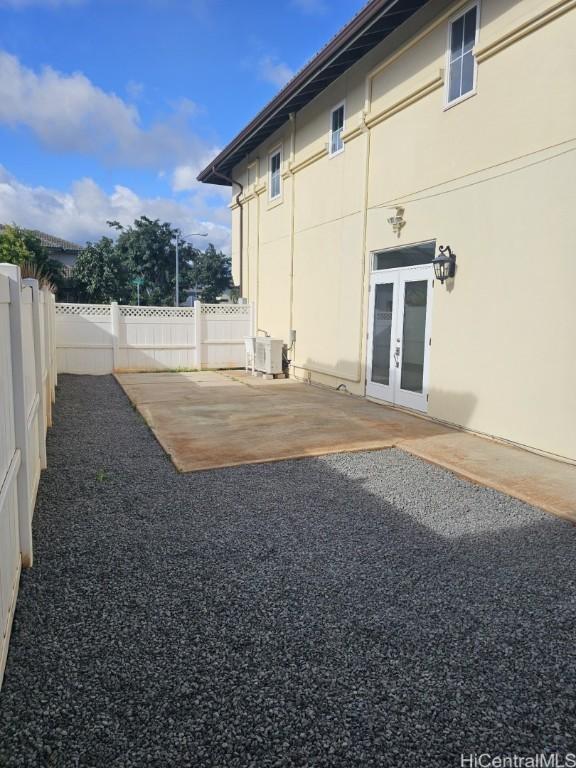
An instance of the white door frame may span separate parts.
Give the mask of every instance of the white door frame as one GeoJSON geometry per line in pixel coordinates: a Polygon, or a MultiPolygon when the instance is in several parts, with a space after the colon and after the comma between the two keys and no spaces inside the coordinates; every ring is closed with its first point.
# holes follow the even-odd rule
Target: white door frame
{"type": "Polygon", "coordinates": [[[371,275],[370,280],[368,326],[366,396],[426,413],[428,403],[433,283],[434,274],[432,264],[375,271],[371,275]],[[406,283],[428,280],[426,310],[422,392],[413,392],[401,388],[401,378],[404,347],[403,330],[405,290],[406,283]],[[382,284],[393,284],[393,303],[390,346],[390,366],[389,385],[372,382],[373,358],[373,336],[376,286],[382,284]]]}

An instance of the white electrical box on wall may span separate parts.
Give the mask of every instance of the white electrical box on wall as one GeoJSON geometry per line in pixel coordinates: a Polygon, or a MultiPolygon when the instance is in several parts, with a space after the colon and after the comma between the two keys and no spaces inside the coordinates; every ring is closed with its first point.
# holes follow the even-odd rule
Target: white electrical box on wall
{"type": "Polygon", "coordinates": [[[281,374],[283,370],[282,365],[282,358],[283,340],[267,337],[257,337],[255,341],[255,369],[266,374],[281,374]]]}

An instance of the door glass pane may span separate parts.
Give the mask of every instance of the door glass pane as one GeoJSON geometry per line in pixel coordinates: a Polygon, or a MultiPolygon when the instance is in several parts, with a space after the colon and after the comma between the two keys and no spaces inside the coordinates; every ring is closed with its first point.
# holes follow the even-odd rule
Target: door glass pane
{"type": "Polygon", "coordinates": [[[372,341],[373,346],[372,355],[372,371],[371,380],[376,383],[386,385],[390,384],[390,358],[393,304],[393,283],[377,284],[375,288],[375,297],[373,334],[372,341]]]}
{"type": "Polygon", "coordinates": [[[428,242],[397,248],[390,249],[374,254],[374,259],[373,266],[374,270],[379,270],[412,266],[431,263],[435,256],[436,244],[434,240],[428,242]]]}
{"type": "Polygon", "coordinates": [[[423,374],[425,345],[426,313],[428,280],[405,282],[405,301],[404,308],[402,354],[401,381],[401,389],[421,393],[423,389],[423,374]]]}

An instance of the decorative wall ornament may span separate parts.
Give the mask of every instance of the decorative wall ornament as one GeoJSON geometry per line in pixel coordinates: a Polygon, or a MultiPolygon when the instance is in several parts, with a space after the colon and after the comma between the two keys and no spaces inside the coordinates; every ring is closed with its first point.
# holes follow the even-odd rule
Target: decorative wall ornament
{"type": "Polygon", "coordinates": [[[404,219],[404,213],[405,209],[401,206],[396,206],[392,208],[396,212],[394,216],[392,216],[387,219],[388,223],[392,226],[393,231],[398,237],[400,234],[402,229],[406,223],[404,219]]]}

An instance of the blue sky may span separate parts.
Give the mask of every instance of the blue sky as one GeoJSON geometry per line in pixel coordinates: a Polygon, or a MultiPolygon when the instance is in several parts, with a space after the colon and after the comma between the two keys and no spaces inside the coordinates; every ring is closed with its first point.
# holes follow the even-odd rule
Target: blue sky
{"type": "Polygon", "coordinates": [[[229,249],[229,190],[195,183],[196,173],[272,98],[279,88],[361,8],[365,0],[105,0],[0,0],[0,223],[12,221],[81,242],[109,233],[105,219],[119,219],[127,224],[141,213],[173,222],[184,231],[208,231],[213,243],[229,249]]]}

